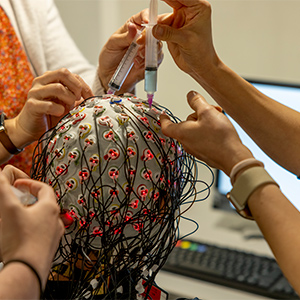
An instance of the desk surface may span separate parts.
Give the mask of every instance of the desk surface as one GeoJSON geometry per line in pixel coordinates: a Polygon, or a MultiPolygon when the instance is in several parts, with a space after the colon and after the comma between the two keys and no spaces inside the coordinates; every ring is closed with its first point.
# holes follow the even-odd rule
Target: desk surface
{"type": "MultiPolygon", "coordinates": [[[[228,247],[255,253],[261,255],[265,255],[273,257],[271,250],[263,238],[255,222],[244,219],[235,213],[222,211],[212,208],[212,195],[205,201],[194,204],[192,208],[184,215],[196,221],[200,226],[196,233],[190,236],[189,238],[228,247]]],[[[173,295],[190,298],[197,297],[204,300],[241,300],[268,299],[264,297],[229,288],[198,280],[174,274],[167,272],[161,271],[158,275],[156,282],[161,287],[171,294],[169,300],[177,299],[173,295]]],[[[180,227],[181,236],[187,234],[195,229],[195,225],[185,220],[181,220],[180,227]]]]}
{"type": "Polygon", "coordinates": [[[190,299],[197,297],[202,300],[262,300],[271,299],[262,296],[233,289],[211,283],[202,281],[195,279],[170,273],[168,272],[162,271],[158,274],[156,282],[158,283],[158,285],[169,293],[169,300],[174,300],[180,297],[184,297],[190,299]]]}

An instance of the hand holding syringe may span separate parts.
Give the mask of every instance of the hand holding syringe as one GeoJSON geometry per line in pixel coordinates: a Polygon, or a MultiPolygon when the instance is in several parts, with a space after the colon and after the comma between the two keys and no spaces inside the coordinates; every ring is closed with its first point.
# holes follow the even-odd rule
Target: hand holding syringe
{"type": "MultiPolygon", "coordinates": [[[[146,30],[145,65],[145,85],[144,90],[146,91],[149,105],[151,107],[152,105],[154,94],[157,90],[157,79],[158,57],[158,48],[157,41],[154,37],[152,33],[153,28],[157,22],[158,10],[158,0],[150,0],[149,19],[149,23],[145,24],[146,30]]],[[[117,91],[119,91],[121,87],[132,67],[134,62],[133,61],[138,51],[139,46],[136,42],[140,35],[141,35],[142,31],[138,30],[138,31],[134,39],[120,63],[113,76],[108,84],[109,88],[107,92],[109,94],[113,94],[117,91]]]]}

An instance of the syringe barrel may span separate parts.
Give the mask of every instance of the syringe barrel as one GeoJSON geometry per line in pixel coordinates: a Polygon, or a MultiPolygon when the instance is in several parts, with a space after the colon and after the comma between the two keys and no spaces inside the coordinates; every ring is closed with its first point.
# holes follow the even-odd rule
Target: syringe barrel
{"type": "Polygon", "coordinates": [[[16,196],[19,198],[20,202],[26,206],[28,206],[34,204],[37,200],[37,198],[28,192],[24,192],[20,190],[13,186],[11,186],[11,188],[15,195],[16,196]]]}
{"type": "Polygon", "coordinates": [[[147,92],[148,102],[151,108],[154,94],[157,90],[157,78],[158,56],[158,44],[152,33],[153,26],[157,23],[158,7],[158,0],[150,0],[149,23],[146,27],[146,37],[145,70],[145,81],[144,90],[147,92]]]}
{"type": "Polygon", "coordinates": [[[145,66],[148,67],[157,67],[158,63],[158,47],[157,40],[153,37],[152,32],[152,28],[154,27],[149,25],[146,29],[146,40],[145,59],[145,66]]]}
{"type": "Polygon", "coordinates": [[[152,30],[155,24],[157,24],[158,8],[158,1],[156,0],[150,0],[149,17],[149,23],[146,27],[146,43],[145,64],[146,68],[149,67],[154,68],[152,67],[157,67],[158,63],[158,46],[157,41],[154,37],[152,33],[152,30]]]}
{"type": "Polygon", "coordinates": [[[120,63],[109,83],[109,87],[115,90],[119,90],[125,80],[133,65],[133,61],[138,51],[139,47],[139,45],[135,43],[132,43],[129,47],[126,53],[120,63]]]}
{"type": "Polygon", "coordinates": [[[157,68],[146,68],[145,71],[145,78],[144,82],[145,84],[144,89],[147,93],[152,94],[154,94],[157,90],[157,68]]]}
{"type": "Polygon", "coordinates": [[[120,90],[121,87],[132,67],[134,63],[134,59],[139,49],[139,46],[136,41],[143,31],[139,30],[138,30],[136,35],[134,39],[121,61],[117,68],[108,85],[112,90],[116,91],[120,90]]]}

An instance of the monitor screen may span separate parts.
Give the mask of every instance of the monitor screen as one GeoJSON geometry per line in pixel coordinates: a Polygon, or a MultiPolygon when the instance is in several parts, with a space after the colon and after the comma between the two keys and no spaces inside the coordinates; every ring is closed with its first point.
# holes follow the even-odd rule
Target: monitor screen
{"type": "MultiPolygon", "coordinates": [[[[253,141],[233,119],[229,117],[230,120],[236,129],[242,141],[252,152],[255,158],[263,162],[267,171],[279,184],[282,191],[285,195],[300,212],[300,182],[295,175],[284,169],[267,156],[253,141]]],[[[257,89],[266,95],[278,101],[287,106],[300,112],[300,86],[274,83],[253,81],[249,80],[250,83],[254,85],[257,89]]],[[[217,178],[216,182],[217,194],[214,198],[213,204],[215,208],[228,209],[233,209],[226,197],[227,192],[231,190],[232,186],[231,185],[230,180],[226,174],[219,170],[217,172],[217,178]]]]}

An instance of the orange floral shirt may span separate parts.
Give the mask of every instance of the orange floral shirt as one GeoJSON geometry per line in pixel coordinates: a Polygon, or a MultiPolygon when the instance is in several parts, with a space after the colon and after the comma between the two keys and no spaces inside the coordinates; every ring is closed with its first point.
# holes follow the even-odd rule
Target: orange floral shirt
{"type": "MultiPolygon", "coordinates": [[[[27,100],[27,95],[30,88],[31,88],[34,77],[31,71],[29,63],[25,52],[21,44],[9,19],[0,5],[0,112],[4,112],[8,118],[12,118],[18,115],[27,100]]],[[[13,157],[8,163],[17,167],[29,174],[31,166],[33,150],[36,143],[33,144],[25,148],[23,152],[13,157]]]]}

